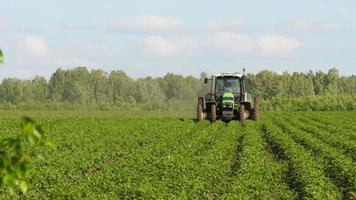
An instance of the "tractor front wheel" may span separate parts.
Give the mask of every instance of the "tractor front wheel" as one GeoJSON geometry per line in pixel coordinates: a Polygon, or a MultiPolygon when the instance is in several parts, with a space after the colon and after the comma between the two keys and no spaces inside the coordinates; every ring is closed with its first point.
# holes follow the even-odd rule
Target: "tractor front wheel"
{"type": "Polygon", "coordinates": [[[216,104],[211,104],[210,117],[211,122],[215,122],[217,117],[216,114],[216,104]]]}
{"type": "Polygon", "coordinates": [[[197,121],[199,122],[203,120],[204,119],[203,106],[203,98],[199,97],[198,99],[197,106],[197,121]]]}

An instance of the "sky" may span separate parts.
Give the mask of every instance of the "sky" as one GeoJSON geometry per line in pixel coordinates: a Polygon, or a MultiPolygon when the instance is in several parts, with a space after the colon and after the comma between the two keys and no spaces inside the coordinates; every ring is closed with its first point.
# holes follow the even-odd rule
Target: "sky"
{"type": "Polygon", "coordinates": [[[333,67],[339,69],[342,75],[356,74],[356,0],[301,0],[297,1],[281,0],[258,1],[222,0],[218,1],[200,0],[189,1],[185,0],[132,0],[128,1],[114,0],[95,1],[91,0],[36,0],[30,1],[10,0],[0,0],[0,48],[4,52],[5,64],[0,66],[0,79],[10,77],[28,79],[38,75],[48,78],[57,68],[68,69],[83,65],[91,69],[99,68],[105,71],[122,70],[132,77],[161,76],[169,72],[178,74],[199,76],[200,72],[204,71],[210,74],[221,72],[240,72],[244,68],[249,72],[255,73],[264,69],[280,72],[287,71],[291,72],[298,71],[303,72],[320,70],[325,71],[333,67]]]}

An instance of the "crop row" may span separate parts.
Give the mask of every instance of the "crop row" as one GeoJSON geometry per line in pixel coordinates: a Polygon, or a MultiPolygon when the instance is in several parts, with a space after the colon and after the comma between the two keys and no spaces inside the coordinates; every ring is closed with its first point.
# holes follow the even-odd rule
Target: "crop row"
{"type": "Polygon", "coordinates": [[[274,123],[279,126],[287,133],[298,143],[299,143],[312,152],[314,156],[319,158],[315,160],[320,160],[319,165],[323,167],[326,175],[333,180],[336,185],[343,190],[342,192],[345,198],[351,198],[352,192],[356,191],[356,168],[354,164],[352,159],[346,156],[339,150],[323,142],[309,133],[301,130],[304,124],[300,123],[295,119],[291,118],[290,117],[287,123],[284,117],[274,116],[273,119],[274,123]],[[293,126],[289,123],[292,122],[296,126],[293,126]]]}
{"type": "Polygon", "coordinates": [[[315,126],[312,122],[305,120],[305,118],[301,118],[298,122],[295,118],[299,118],[292,115],[288,115],[288,122],[293,126],[297,126],[301,128],[304,131],[311,133],[322,141],[338,149],[344,153],[345,154],[349,156],[355,161],[356,161],[356,141],[352,140],[349,139],[342,134],[341,134],[337,132],[330,132],[324,129],[319,128],[315,126]]]}
{"type": "MultiPolygon", "coordinates": [[[[210,148],[209,143],[213,145],[219,135],[218,126],[212,127],[205,124],[199,124],[190,131],[188,131],[183,127],[177,130],[170,130],[173,134],[166,135],[167,129],[164,125],[160,126],[161,132],[155,131],[156,136],[160,137],[161,142],[146,145],[142,147],[132,155],[112,166],[104,170],[104,175],[110,178],[110,174],[116,173],[109,181],[117,184],[115,193],[122,198],[128,197],[133,198],[162,198],[161,194],[166,194],[167,197],[172,196],[186,196],[191,193],[192,194],[201,195],[203,186],[199,187],[190,187],[193,186],[202,185],[206,183],[203,179],[191,179],[194,175],[194,166],[198,163],[194,163],[193,156],[203,155],[207,149],[210,148]],[[177,139],[175,132],[185,132],[184,137],[177,139]]],[[[104,188],[101,190],[107,190],[110,188],[104,188]]]]}
{"type": "Polygon", "coordinates": [[[289,163],[290,176],[288,177],[292,186],[296,189],[299,194],[300,198],[307,199],[339,199],[341,196],[340,191],[336,187],[331,181],[330,179],[326,177],[318,162],[316,162],[314,157],[302,146],[295,142],[289,135],[285,133],[274,124],[270,119],[265,119],[264,126],[265,132],[267,139],[272,146],[275,151],[286,159],[289,163]]]}
{"type": "Polygon", "coordinates": [[[355,116],[351,116],[347,114],[341,115],[338,114],[340,113],[332,113],[332,115],[331,116],[320,113],[311,113],[305,114],[301,113],[303,114],[294,114],[294,117],[303,118],[303,119],[308,121],[308,123],[313,125],[319,128],[324,129],[330,132],[343,136],[351,140],[356,141],[356,121],[354,120],[355,116]]]}
{"type": "MultiPolygon", "coordinates": [[[[93,198],[109,198],[120,194],[131,193],[133,196],[142,193],[139,186],[148,184],[148,179],[155,178],[156,174],[150,175],[149,161],[153,160],[149,157],[143,157],[149,153],[154,154],[159,146],[163,148],[178,143],[183,143],[189,140],[199,128],[195,123],[191,122],[182,123],[175,120],[125,120],[93,118],[85,118],[87,119],[67,120],[50,120],[42,123],[51,137],[58,146],[57,151],[44,155],[44,159],[35,162],[33,168],[42,170],[35,170],[32,175],[33,185],[37,190],[30,190],[29,194],[37,198],[56,198],[61,197],[80,198],[87,195],[93,198]],[[147,168],[140,166],[142,162],[147,163],[147,168]],[[168,127],[172,130],[168,132],[164,127],[168,127]],[[136,174],[143,177],[133,176],[136,174]],[[116,169],[120,166],[120,171],[116,169]]],[[[202,123],[201,127],[205,127],[202,123]]]]}
{"type": "Polygon", "coordinates": [[[226,198],[237,199],[258,199],[262,197],[266,199],[292,199],[296,198],[296,193],[289,188],[287,181],[287,171],[286,164],[276,160],[267,149],[267,144],[264,142],[259,124],[252,122],[246,122],[243,130],[244,136],[242,139],[241,150],[239,153],[239,164],[236,176],[231,176],[231,189],[229,193],[223,196],[226,198]]]}
{"type": "Polygon", "coordinates": [[[230,177],[235,153],[242,133],[240,123],[231,123],[227,126],[223,123],[216,123],[212,125],[206,122],[196,124],[190,120],[185,121],[164,119],[144,120],[131,121],[110,119],[85,119],[74,121],[61,120],[54,122],[50,121],[46,126],[50,132],[59,134],[55,141],[59,147],[57,151],[45,156],[44,160],[36,162],[34,167],[42,169],[33,174],[33,186],[37,189],[30,191],[29,195],[39,198],[56,198],[60,197],[81,198],[85,197],[96,198],[140,198],[144,199],[151,198],[195,198],[220,196],[229,190],[230,177]],[[75,130],[76,134],[69,134],[70,129],[75,130]],[[66,124],[67,128],[63,129],[61,124],[66,124]],[[64,138],[65,142],[59,140],[64,138]]]}
{"type": "MultiPolygon", "coordinates": [[[[31,199],[344,199],[351,198],[355,193],[355,179],[356,175],[355,164],[350,149],[355,141],[344,134],[349,131],[338,121],[330,121],[334,113],[302,113],[264,113],[261,123],[247,121],[243,123],[236,121],[226,124],[219,121],[212,124],[207,121],[196,123],[192,120],[162,117],[152,118],[124,118],[113,115],[101,116],[50,117],[40,121],[48,137],[58,146],[56,150],[51,150],[41,157],[35,159],[31,164],[30,187],[26,198],[31,199]],[[342,127],[340,132],[333,132],[332,126],[342,127]]],[[[6,135],[17,134],[16,120],[4,117],[1,122],[0,131],[6,135]]],[[[0,199],[10,199],[15,198],[4,191],[0,191],[0,199]]],[[[356,114],[345,113],[350,127],[354,124],[350,118],[356,114]]],[[[17,198],[23,198],[19,192],[17,198]]]]}

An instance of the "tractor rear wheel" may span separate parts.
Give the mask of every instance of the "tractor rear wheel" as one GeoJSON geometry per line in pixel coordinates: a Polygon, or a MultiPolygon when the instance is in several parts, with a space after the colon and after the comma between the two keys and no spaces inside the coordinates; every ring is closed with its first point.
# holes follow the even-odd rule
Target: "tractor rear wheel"
{"type": "Polygon", "coordinates": [[[198,97],[197,108],[197,121],[199,122],[203,120],[204,119],[203,106],[203,99],[202,97],[198,97]]]}
{"type": "Polygon", "coordinates": [[[211,104],[210,117],[211,122],[215,122],[217,117],[216,114],[216,104],[211,104]]]}
{"type": "Polygon", "coordinates": [[[245,105],[241,104],[239,108],[239,118],[241,121],[245,120],[245,105]]]}
{"type": "Polygon", "coordinates": [[[258,121],[260,120],[259,103],[259,98],[257,97],[254,98],[254,103],[253,116],[253,120],[258,121]]]}

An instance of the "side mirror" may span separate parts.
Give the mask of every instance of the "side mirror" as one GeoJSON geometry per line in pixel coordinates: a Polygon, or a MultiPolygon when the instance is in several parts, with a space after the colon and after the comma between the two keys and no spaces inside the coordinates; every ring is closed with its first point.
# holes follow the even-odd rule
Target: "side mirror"
{"type": "Polygon", "coordinates": [[[207,84],[208,82],[208,78],[204,78],[204,83],[207,84]]]}

